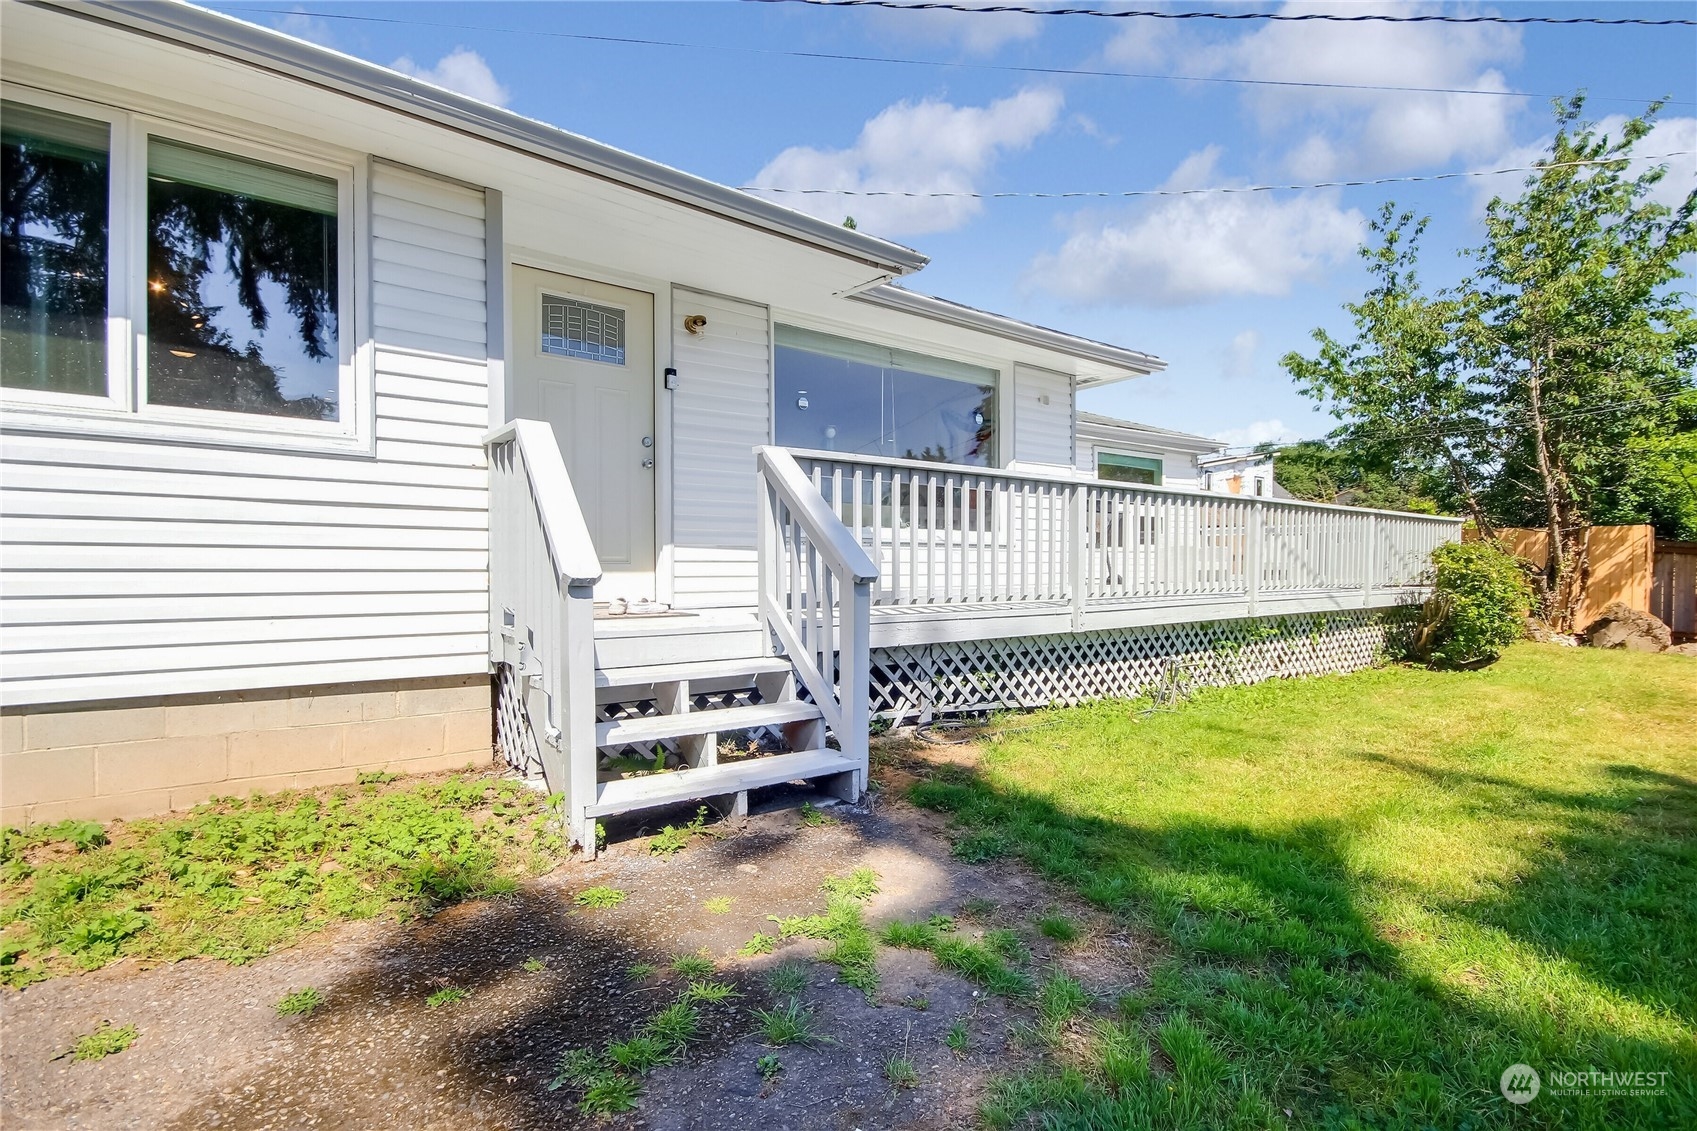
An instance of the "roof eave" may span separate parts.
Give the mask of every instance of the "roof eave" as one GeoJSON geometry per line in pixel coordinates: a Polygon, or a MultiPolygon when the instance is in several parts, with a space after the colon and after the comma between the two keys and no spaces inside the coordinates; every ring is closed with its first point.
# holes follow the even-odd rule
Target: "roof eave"
{"type": "Polygon", "coordinates": [[[614,182],[859,261],[891,275],[907,275],[924,267],[930,258],[913,249],[849,229],[412,78],[390,69],[219,13],[178,2],[131,4],[107,0],[24,0],[29,3],[215,54],[365,100],[614,182]]]}
{"type": "Polygon", "coordinates": [[[1076,429],[1080,435],[1091,433],[1109,436],[1126,433],[1179,450],[1191,450],[1203,454],[1217,451],[1225,446],[1223,442],[1214,438],[1107,416],[1101,414],[1079,411],[1076,429]]]}
{"type": "MultiPolygon", "coordinates": [[[[1151,374],[1165,370],[1167,362],[1157,356],[1079,337],[888,284],[882,284],[850,295],[855,300],[987,333],[1009,340],[1053,351],[1124,371],[1133,376],[1151,374]]],[[[1115,378],[1094,378],[1079,382],[1083,386],[1106,383],[1115,378]]]]}

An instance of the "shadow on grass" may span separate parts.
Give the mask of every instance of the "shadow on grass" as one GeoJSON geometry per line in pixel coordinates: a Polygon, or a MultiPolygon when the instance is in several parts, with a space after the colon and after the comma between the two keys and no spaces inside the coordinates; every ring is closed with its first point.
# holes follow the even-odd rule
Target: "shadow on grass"
{"type": "Polygon", "coordinates": [[[1566,791],[1534,786],[1498,775],[1452,768],[1439,769],[1386,755],[1362,754],[1364,758],[1480,798],[1494,807],[1554,821],[1561,831],[1533,857],[1532,864],[1516,881],[1484,899],[1434,904],[1440,911],[1501,931],[1651,1011],[1676,1017],[1687,1026],[1697,1025],[1697,780],[1619,762],[1602,767],[1611,787],[1594,792],[1566,791]]]}
{"type": "Polygon", "coordinates": [[[1458,786],[1520,795],[1560,830],[1517,883],[1494,898],[1434,910],[1504,935],[1548,961],[1570,964],[1584,976],[1564,989],[1599,1001],[1557,1001],[1549,1011],[1514,1008],[1488,984],[1464,994],[1422,973],[1422,942],[1373,921],[1366,909],[1375,895],[1349,863],[1352,826],[1318,819],[1276,832],[1189,818],[1152,828],[1064,811],[1045,796],[1003,788],[973,769],[947,765],[911,788],[913,801],[954,815],[977,854],[998,850],[1019,856],[1104,909],[1144,923],[1171,941],[1175,956],[1159,969],[1147,994],[1122,1006],[1138,1019],[1139,1039],[1167,1040],[1175,1020],[1193,1022],[1209,1049],[1166,1049],[1178,1068],[1164,1091],[1135,1077],[1116,1088],[1111,1064],[1096,1077],[1062,1077],[1012,1090],[1011,1110],[1040,1109],[1049,1128],[1269,1126],[1287,1122],[1330,1126],[1487,1127],[1512,1124],[1636,1129],[1697,1125],[1697,1052],[1677,1024],[1660,1026],[1667,1039],[1622,1034],[1595,986],[1610,987],[1666,1017],[1687,1017],[1697,971],[1697,938],[1693,938],[1692,783],[1677,777],[1615,767],[1625,793],[1567,794],[1482,775],[1458,786]],[[1669,1071],[1662,1096],[1548,1096],[1523,1109],[1510,1106],[1497,1091],[1501,1071],[1518,1061],[1549,1069],[1669,1071]]]}

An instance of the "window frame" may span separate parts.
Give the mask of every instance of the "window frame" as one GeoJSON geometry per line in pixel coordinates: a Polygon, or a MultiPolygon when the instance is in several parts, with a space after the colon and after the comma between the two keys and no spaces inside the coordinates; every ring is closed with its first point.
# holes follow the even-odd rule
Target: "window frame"
{"type": "Polygon", "coordinates": [[[122,282],[125,271],[118,269],[128,251],[128,233],[118,230],[119,210],[116,204],[124,190],[122,153],[129,145],[128,115],[113,108],[57,94],[0,84],[0,98],[39,109],[105,123],[108,127],[107,263],[105,336],[106,393],[102,396],[0,386],[0,400],[8,410],[18,409],[48,413],[66,411],[106,415],[131,411],[125,388],[116,376],[128,369],[130,341],[122,282]]]}
{"type": "Polygon", "coordinates": [[[146,111],[107,105],[8,82],[1,87],[7,100],[109,123],[111,133],[109,212],[107,343],[107,396],[100,397],[0,387],[6,428],[226,446],[374,455],[374,362],[368,340],[370,259],[369,160],[365,155],[312,144],[257,127],[217,127],[189,124],[146,111]],[[154,137],[334,179],[337,185],[337,316],[338,420],[328,421],[266,414],[150,404],[147,399],[147,347],[148,139],[154,137]]]}

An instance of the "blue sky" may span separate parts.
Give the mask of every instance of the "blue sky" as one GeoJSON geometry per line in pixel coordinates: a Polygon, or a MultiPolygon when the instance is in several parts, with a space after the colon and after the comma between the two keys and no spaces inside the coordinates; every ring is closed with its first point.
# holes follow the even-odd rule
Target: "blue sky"
{"type": "MultiPolygon", "coordinates": [[[[960,191],[1115,191],[1406,176],[1527,164],[1551,132],[1547,96],[1587,89],[1592,115],[1610,126],[1658,96],[1673,99],[1639,152],[1697,151],[1697,29],[1559,26],[1266,24],[838,9],[722,2],[213,4],[729,185],[960,191]],[[1494,95],[1286,88],[1229,83],[1018,72],[1019,67],[1500,91],[1494,95]],[[797,58],[782,52],[821,52],[935,61],[937,66],[797,58]],[[567,35],[666,40],[690,47],[569,39],[567,35]]],[[[1364,278],[1354,253],[1367,219],[1388,199],[1432,215],[1425,275],[1441,284],[1457,274],[1456,250],[1477,241],[1483,201],[1518,188],[1519,175],[1379,187],[1117,201],[881,201],[838,196],[774,198],[915,246],[933,257],[911,288],[1164,356],[1167,373],[1084,394],[1081,407],[1243,443],[1324,435],[1332,422],[1284,376],[1277,358],[1307,345],[1313,327],[1344,328],[1341,304],[1360,293],[1364,278]]],[[[1697,4],[1598,3],[1393,6],[1399,12],[1695,17],[1697,4]]],[[[1667,199],[1697,184],[1697,156],[1672,159],[1667,199]]]]}

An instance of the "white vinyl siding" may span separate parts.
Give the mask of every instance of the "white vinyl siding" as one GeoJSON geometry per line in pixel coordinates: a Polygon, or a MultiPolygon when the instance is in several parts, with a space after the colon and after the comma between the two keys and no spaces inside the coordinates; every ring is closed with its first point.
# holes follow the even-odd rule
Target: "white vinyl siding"
{"type": "Polygon", "coordinates": [[[1026,470],[1066,470],[1074,467],[1074,392],[1072,380],[1069,376],[1017,364],[1014,368],[1013,419],[1014,430],[1013,467],[1026,470]]]}
{"type": "Polygon", "coordinates": [[[754,447],[769,442],[772,357],[768,310],[764,306],[678,289],[673,292],[673,365],[678,371],[678,387],[670,396],[673,434],[673,602],[681,608],[753,606],[757,582],[754,447]],[[682,328],[684,318],[702,314],[708,321],[700,334],[691,335],[682,328]]]}
{"type": "Polygon", "coordinates": [[[483,672],[487,663],[487,489],[481,440],[488,418],[484,285],[484,197],[479,191],[379,163],[371,175],[371,281],[359,280],[359,297],[370,296],[375,403],[355,410],[375,412],[375,458],[245,450],[158,441],[8,433],[0,444],[0,508],[5,544],[0,573],[4,697],[12,705],[483,672]]]}

